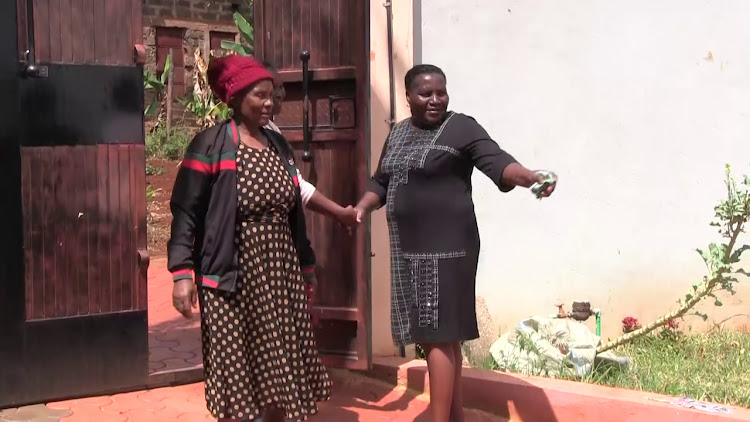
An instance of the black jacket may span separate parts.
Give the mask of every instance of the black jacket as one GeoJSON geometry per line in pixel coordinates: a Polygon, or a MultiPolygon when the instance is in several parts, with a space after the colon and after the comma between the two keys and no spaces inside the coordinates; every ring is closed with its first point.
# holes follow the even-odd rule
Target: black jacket
{"type": "MultiPolygon", "coordinates": [[[[191,142],[177,175],[170,203],[173,218],[168,246],[168,270],[172,272],[174,281],[192,278],[191,272],[195,273],[196,281],[199,286],[234,292],[238,273],[238,252],[234,242],[238,202],[236,155],[239,139],[236,122],[229,120],[197,134],[191,142]]],[[[298,171],[294,164],[293,151],[282,135],[264,129],[265,134],[274,148],[280,155],[297,189],[296,205],[289,213],[290,229],[294,240],[305,280],[311,283],[314,279],[315,256],[306,233],[305,219],[299,192],[298,171]]]]}

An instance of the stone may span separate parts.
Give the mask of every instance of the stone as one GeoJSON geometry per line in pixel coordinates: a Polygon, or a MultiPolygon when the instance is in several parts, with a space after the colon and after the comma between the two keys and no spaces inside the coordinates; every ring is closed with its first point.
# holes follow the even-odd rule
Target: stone
{"type": "Polygon", "coordinates": [[[151,27],[144,27],[143,29],[143,33],[144,45],[148,46],[152,46],[155,45],[155,28],[151,27]]]}
{"type": "Polygon", "coordinates": [[[480,336],[477,340],[465,342],[463,346],[463,351],[465,358],[475,363],[480,362],[484,362],[488,358],[490,349],[492,345],[498,338],[498,328],[489,312],[487,305],[483,297],[477,296],[475,301],[478,328],[480,336]]]}
{"type": "Polygon", "coordinates": [[[154,73],[156,72],[156,47],[152,46],[146,46],[146,59],[145,68],[150,71],[154,73]]]}
{"type": "Polygon", "coordinates": [[[15,422],[59,421],[62,418],[72,414],[71,410],[63,409],[52,409],[43,404],[37,404],[35,405],[25,406],[15,409],[7,409],[0,412],[0,421],[15,422]]]}

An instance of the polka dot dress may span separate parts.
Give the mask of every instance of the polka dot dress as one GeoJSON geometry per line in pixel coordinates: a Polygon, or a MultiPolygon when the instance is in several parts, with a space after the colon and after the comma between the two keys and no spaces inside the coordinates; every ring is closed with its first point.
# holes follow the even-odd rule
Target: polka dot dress
{"type": "Polygon", "coordinates": [[[289,419],[303,420],[317,412],[317,402],[327,400],[331,391],[331,383],[324,367],[319,360],[311,322],[307,309],[306,298],[300,267],[288,221],[289,212],[295,205],[295,187],[279,156],[271,147],[259,150],[240,144],[237,157],[239,213],[236,243],[238,247],[240,271],[236,291],[232,293],[206,288],[200,289],[201,325],[207,406],[213,417],[249,420],[262,415],[268,407],[284,408],[289,419]]]}

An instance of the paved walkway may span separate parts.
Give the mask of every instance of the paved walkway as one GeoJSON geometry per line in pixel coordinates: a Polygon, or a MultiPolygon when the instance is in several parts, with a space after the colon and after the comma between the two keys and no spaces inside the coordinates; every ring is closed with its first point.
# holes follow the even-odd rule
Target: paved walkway
{"type": "MultiPolygon", "coordinates": [[[[53,421],[76,422],[119,422],[214,421],[205,408],[203,383],[193,384],[113,395],[72,400],[0,411],[0,421],[19,421],[48,422],[53,421]]],[[[308,420],[314,422],[427,421],[428,397],[416,396],[400,387],[394,389],[390,385],[364,376],[342,371],[334,371],[334,393],[330,401],[321,404],[319,414],[308,420]]],[[[507,420],[471,410],[467,412],[467,422],[490,422],[507,420]]]]}
{"type": "MultiPolygon", "coordinates": [[[[206,408],[202,382],[184,385],[74,400],[28,406],[15,409],[0,410],[0,422],[49,422],[53,421],[90,422],[213,421],[206,408]]],[[[320,405],[320,413],[309,420],[315,422],[427,421],[426,413],[429,398],[423,395],[418,396],[400,387],[394,388],[389,384],[355,373],[333,369],[334,391],[331,400],[320,405]]],[[[174,310],[171,304],[172,277],[166,269],[166,258],[152,260],[149,270],[149,370],[152,375],[180,369],[201,368],[202,362],[198,314],[191,320],[186,320],[174,310]]],[[[475,411],[468,411],[467,422],[501,421],[505,420],[475,411]]]]}
{"type": "Polygon", "coordinates": [[[200,338],[200,323],[196,308],[193,320],[188,320],[181,316],[173,307],[171,302],[172,288],[173,284],[171,274],[166,270],[166,258],[158,258],[151,261],[149,268],[148,286],[149,312],[148,316],[149,324],[149,373],[155,373],[172,371],[176,369],[183,369],[194,368],[202,366],[202,358],[200,338]]]}

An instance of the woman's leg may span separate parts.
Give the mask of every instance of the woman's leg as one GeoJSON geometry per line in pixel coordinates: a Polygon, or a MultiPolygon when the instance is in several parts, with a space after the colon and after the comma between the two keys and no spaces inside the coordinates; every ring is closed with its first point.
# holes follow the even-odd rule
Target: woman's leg
{"type": "Polygon", "coordinates": [[[462,383],[461,379],[462,375],[462,364],[463,360],[462,351],[460,343],[454,343],[453,347],[455,363],[455,371],[450,414],[451,422],[464,422],[463,400],[462,391],[462,383]]]}
{"type": "Polygon", "coordinates": [[[438,344],[423,344],[426,355],[429,375],[430,393],[430,410],[432,422],[450,422],[453,399],[454,382],[457,369],[456,365],[460,366],[460,362],[455,361],[456,357],[454,343],[442,343],[438,344]]]}

